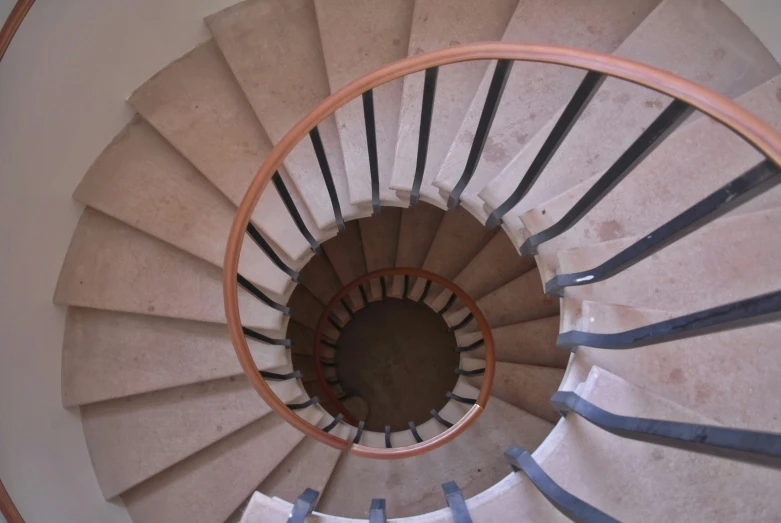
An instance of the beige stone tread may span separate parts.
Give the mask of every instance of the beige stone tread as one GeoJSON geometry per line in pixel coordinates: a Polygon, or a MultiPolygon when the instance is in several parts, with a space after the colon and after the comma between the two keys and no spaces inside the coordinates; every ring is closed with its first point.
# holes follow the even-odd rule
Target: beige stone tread
{"type": "MultiPolygon", "coordinates": [[[[312,356],[314,344],[314,330],[295,320],[291,320],[288,325],[286,336],[292,341],[292,352],[293,356],[312,356]]],[[[321,344],[321,354],[325,357],[330,358],[334,356],[334,349],[321,344]]]]}
{"type": "MultiPolygon", "coordinates": [[[[86,442],[101,490],[107,499],[116,496],[185,458],[270,412],[270,410],[244,376],[236,376],[82,406],[81,415],[86,442]]],[[[269,383],[277,394],[286,401],[291,401],[302,392],[295,380],[269,383]]]]}
{"type": "MultiPolygon", "coordinates": [[[[734,132],[708,118],[700,118],[682,128],[670,137],[646,159],[582,220],[560,236],[540,245],[539,250],[540,256],[550,256],[557,250],[576,247],[590,243],[610,240],[649,233],[763,160],[763,156],[734,132]]],[[[524,214],[522,218],[530,235],[536,233],[558,221],[597,179],[592,177],[539,207],[524,214]]],[[[745,94],[736,100],[740,105],[756,114],[761,114],[764,121],[781,130],[781,102],[777,97],[781,84],[781,76],[777,76],[745,94]]],[[[732,211],[732,215],[781,206],[781,191],[773,189],[732,211]]]]}
{"type": "MultiPolygon", "coordinates": [[[[136,117],[119,133],[94,162],[73,193],[76,200],[217,266],[222,267],[226,242],[236,210],[235,206],[228,200],[197,170],[148,124],[136,117]]],[[[258,285],[268,294],[278,300],[292,289],[292,280],[276,266],[249,237],[245,236],[239,263],[239,272],[258,285]]]]}
{"type": "Polygon", "coordinates": [[[337,274],[331,264],[328,258],[324,255],[317,255],[312,257],[300,271],[301,280],[301,284],[307,288],[321,303],[328,304],[333,297],[338,293],[342,286],[337,274]]]}
{"type": "MultiPolygon", "coordinates": [[[[489,137],[474,174],[461,196],[461,203],[482,223],[488,217],[478,193],[512,161],[530,139],[568,102],[584,75],[581,70],[565,67],[527,62],[515,62],[510,74],[497,112],[490,129],[489,137]]],[[[612,53],[658,4],[660,0],[634,0],[617,3],[613,0],[600,0],[596,2],[534,0],[519,3],[502,37],[503,41],[531,42],[584,48],[605,53],[612,53]],[[540,20],[556,20],[556,23],[540,23],[540,20]]],[[[434,184],[448,196],[462,175],[484,105],[495,66],[492,64],[486,71],[435,179],[434,184]]]]}
{"type": "MultiPolygon", "coordinates": [[[[457,0],[444,3],[433,0],[419,0],[415,2],[408,54],[412,56],[454,45],[482,41],[495,41],[500,39],[516,7],[518,0],[487,0],[477,4],[470,0],[457,0]]],[[[427,158],[421,189],[421,199],[445,209],[446,202],[431,183],[436,176],[487,67],[488,62],[475,61],[449,65],[439,69],[427,158]]],[[[404,77],[399,130],[391,188],[398,190],[404,199],[408,199],[413,184],[416,168],[424,79],[424,72],[404,77]]]]}
{"type": "MultiPolygon", "coordinates": [[[[766,49],[732,11],[721,2],[712,0],[664,0],[617,49],[614,54],[665,69],[732,98],[737,97],[779,73],[779,66],[766,49]]],[[[670,99],[652,91],[616,79],[607,79],[530,192],[510,213],[518,215],[547,201],[593,175],[604,172],[666,106],[670,99]]],[[[523,151],[479,194],[491,210],[504,201],[515,188],[553,125],[555,118],[530,141],[523,151]]]]}
{"type": "MultiPolygon", "coordinates": [[[[326,308],[307,288],[299,285],[291,295],[289,302],[292,316],[295,320],[315,332],[320,317],[326,308]]],[[[337,340],[339,336],[338,331],[328,322],[324,330],[324,334],[332,340],[337,340]]]]}
{"type": "MultiPolygon", "coordinates": [[[[54,300],[58,304],[220,323],[225,323],[221,269],[90,208],[84,210],[74,233],[60,273],[54,300]]],[[[267,306],[239,287],[238,295],[243,325],[272,330],[281,329],[283,322],[283,314],[267,306]]]]}
{"type": "MultiPolygon", "coordinates": [[[[318,442],[311,438],[305,438],[274,470],[259,486],[258,490],[269,496],[274,496],[293,503],[303,493],[306,488],[312,488],[321,493],[325,490],[329,479],[342,453],[338,450],[318,442]]],[[[349,427],[343,423],[331,430],[332,434],[345,439],[349,437],[350,433],[349,427]]],[[[324,416],[320,423],[321,428],[331,422],[333,418],[329,416],[324,416]]]]}
{"type": "MultiPolygon", "coordinates": [[[[778,337],[781,333],[781,327],[777,323],[751,327],[645,347],[641,349],[613,351],[582,346],[577,351],[567,372],[574,377],[566,380],[562,388],[573,389],[575,383],[583,380],[593,366],[598,366],[681,405],[693,409],[725,425],[781,433],[781,390],[774,370],[778,337]]],[[[585,319],[576,327],[589,333],[589,325],[601,325],[608,332],[620,332],[667,319],[670,313],[605,305],[584,302],[585,319]],[[601,321],[589,322],[590,317],[596,317],[601,321]]]]}
{"type": "MultiPolygon", "coordinates": [[[[365,253],[362,244],[360,227],[357,220],[345,223],[345,231],[323,244],[323,250],[343,286],[362,276],[367,273],[365,253]]],[[[354,310],[363,306],[362,300],[356,300],[354,295],[350,295],[350,301],[354,310]]],[[[366,292],[369,293],[369,286],[365,285],[366,292]]]]}
{"type": "MultiPolygon", "coordinates": [[[[781,225],[781,208],[772,209],[718,219],[622,272],[606,280],[588,285],[565,288],[565,296],[577,299],[635,307],[665,310],[679,314],[693,312],[777,290],[779,286],[781,266],[775,262],[781,255],[781,245],[768,239],[775,237],[781,225]]],[[[566,273],[591,269],[634,242],[638,238],[627,238],[558,252],[559,272],[566,273]]]]}
{"type": "MultiPolygon", "coordinates": [[[[346,454],[340,461],[317,508],[324,513],[349,517],[366,518],[371,498],[386,498],[388,518],[403,517],[429,512],[446,506],[440,484],[456,479],[466,497],[470,497],[492,485],[509,472],[501,454],[513,444],[524,444],[533,449],[542,441],[551,428],[551,424],[493,397],[481,416],[465,433],[439,449],[417,457],[401,460],[370,460],[346,454]]],[[[477,390],[464,383],[459,383],[454,392],[467,397],[477,397],[477,390]]],[[[461,405],[462,416],[468,406],[461,405]]]]}
{"type": "MultiPolygon", "coordinates": [[[[399,0],[391,2],[367,2],[360,0],[316,0],[315,5],[330,89],[334,92],[353,80],[394,61],[406,57],[415,0],[399,0]]],[[[351,201],[354,205],[372,206],[372,191],[363,104],[360,96],[338,110],[335,114],[344,157],[351,201]]],[[[393,168],[403,84],[403,79],[397,79],[372,90],[374,109],[380,195],[382,205],[407,206],[389,186],[393,168]]]]}
{"type": "MultiPolygon", "coordinates": [[[[62,374],[62,397],[64,406],[74,406],[243,374],[232,344],[224,325],[72,307],[67,312],[63,345],[62,374]]],[[[286,351],[283,346],[266,345],[248,338],[247,342],[257,367],[263,370],[287,364],[286,351]]],[[[278,332],[274,337],[283,338],[285,332],[278,332]]]]}
{"type": "MultiPolygon", "coordinates": [[[[506,234],[496,233],[486,245],[468,264],[456,277],[453,282],[463,290],[473,299],[478,299],[484,296],[535,267],[535,261],[533,257],[524,257],[519,254],[506,234]]],[[[451,292],[441,292],[434,302],[434,309],[441,308],[446,304],[451,292]]],[[[450,310],[454,311],[459,310],[465,305],[458,299],[450,310]]]]}
{"type": "MultiPolygon", "coordinates": [[[[379,214],[370,218],[365,218],[358,221],[361,239],[367,272],[394,267],[397,256],[397,250],[402,209],[393,207],[384,207],[379,214]]],[[[382,299],[380,279],[373,279],[370,283],[372,296],[376,299],[382,299]]],[[[393,277],[386,277],[386,293],[390,294],[393,277]]]]}
{"type": "MultiPolygon", "coordinates": [[[[570,352],[558,348],[555,344],[559,329],[559,316],[552,316],[544,318],[523,322],[496,328],[491,330],[494,341],[495,351],[497,361],[558,368],[564,368],[567,364],[570,352]]],[[[462,334],[457,331],[456,336],[459,346],[465,347],[483,338],[480,332],[462,334]]],[[[484,358],[485,354],[484,345],[464,354],[470,357],[484,358]]]]}
{"type": "MultiPolygon", "coordinates": [[[[395,266],[421,268],[425,260],[426,256],[438,230],[445,213],[440,209],[424,202],[420,202],[416,205],[403,209],[400,221],[395,266]]],[[[393,287],[393,294],[400,297],[403,293],[403,277],[394,278],[393,287]]],[[[409,290],[414,284],[415,278],[410,277],[409,282],[409,290]]]]}
{"type": "MultiPolygon", "coordinates": [[[[544,419],[555,424],[561,416],[550,406],[549,400],[558,388],[564,374],[564,370],[554,368],[532,365],[509,363],[498,361],[495,365],[495,379],[491,393],[493,398],[498,398],[540,418],[544,419]]],[[[469,357],[461,357],[461,368],[465,370],[473,370],[485,368],[485,360],[469,357]]],[[[466,377],[466,382],[477,388],[481,388],[483,381],[483,376],[466,377]]]]}
{"type": "MultiPolygon", "coordinates": [[[[135,523],[171,521],[211,522],[225,520],[252,492],[302,439],[303,435],[275,414],[265,416],[173,466],[120,496],[135,523]]],[[[301,413],[310,423],[317,423],[322,412],[311,407],[301,413]]]]}
{"type": "MultiPolygon", "coordinates": [[[[559,311],[559,302],[558,298],[545,295],[541,288],[538,268],[527,272],[496,290],[476,301],[476,305],[483,313],[491,328],[495,328],[557,315],[559,311]]],[[[465,308],[458,311],[445,313],[444,317],[447,323],[452,326],[459,324],[470,312],[465,308]]],[[[476,322],[472,320],[464,327],[457,333],[473,332],[478,330],[476,322]]]]}
{"type": "MultiPolygon", "coordinates": [[[[469,214],[464,208],[460,206],[445,213],[434,239],[431,244],[422,267],[424,269],[449,279],[455,278],[488,243],[497,231],[489,231],[469,214]]],[[[424,280],[418,280],[415,284],[416,293],[419,295],[424,285],[424,280]]],[[[437,296],[433,293],[432,298],[437,296]]]]}
{"type": "MultiPolygon", "coordinates": [[[[129,104],[162,135],[227,197],[236,205],[240,203],[251,181],[273,146],[268,136],[255,115],[214,41],[209,40],[165,67],[136,90],[128,100],[129,104]]],[[[310,245],[298,231],[273,185],[264,191],[252,217],[255,224],[267,238],[282,249],[276,252],[292,264],[310,254],[310,245]]],[[[317,227],[294,186],[286,180],[286,184],[310,232],[319,240],[326,239],[317,227]]],[[[286,171],[282,167],[280,174],[286,179],[286,171]]]]}
{"type": "MultiPolygon", "coordinates": [[[[277,144],[288,131],[316,105],[330,94],[314,4],[311,0],[247,0],[208,17],[206,23],[212,35],[273,144],[277,144]]],[[[287,170],[320,229],[331,229],[336,223],[333,208],[311,140],[307,136],[298,144],[284,162],[287,170]]],[[[350,203],[343,155],[334,117],[328,117],[318,127],[338,196],[341,211],[345,219],[358,217],[359,211],[350,203]]]]}

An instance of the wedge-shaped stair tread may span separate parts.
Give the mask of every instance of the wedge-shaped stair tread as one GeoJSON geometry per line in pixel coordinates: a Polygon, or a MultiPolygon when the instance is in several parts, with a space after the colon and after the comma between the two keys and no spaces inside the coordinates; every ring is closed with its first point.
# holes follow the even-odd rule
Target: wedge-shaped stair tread
{"type": "MultiPolygon", "coordinates": [[[[556,347],[556,339],[559,332],[559,316],[551,316],[550,317],[518,323],[491,329],[494,342],[496,358],[498,362],[515,363],[560,368],[564,368],[567,364],[570,353],[556,347]]],[[[461,334],[456,332],[459,347],[466,347],[482,339],[482,334],[478,332],[461,334]]],[[[485,354],[484,345],[466,353],[469,357],[484,358],[485,354]]]]}
{"type": "MultiPolygon", "coordinates": [[[[74,233],[62,267],[54,299],[57,304],[69,305],[220,323],[225,323],[221,269],[91,209],[85,209],[74,233]]],[[[240,288],[238,295],[243,325],[272,330],[281,328],[284,315],[264,304],[240,288]]]]}
{"type": "MultiPolygon", "coordinates": [[[[170,521],[212,522],[225,520],[276,467],[293,448],[303,439],[303,435],[275,414],[271,413],[159,474],[123,495],[122,499],[135,523],[170,521]]],[[[321,415],[320,411],[310,408],[300,414],[311,423],[317,423],[321,415]]]]}
{"type": "Polygon", "coordinates": [[[328,304],[333,297],[341,290],[342,285],[328,258],[323,255],[318,255],[311,258],[300,272],[301,282],[321,303],[328,304]]]}
{"type": "MultiPolygon", "coordinates": [[[[483,222],[487,216],[478,193],[490,180],[501,172],[523,147],[569,100],[584,75],[580,70],[553,65],[546,65],[528,62],[517,62],[510,73],[499,108],[490,128],[489,138],[472,178],[461,196],[462,205],[483,222]]],[[[552,2],[545,0],[533,0],[519,3],[501,40],[561,45],[588,49],[610,54],[641,22],[656,5],[659,0],[635,0],[619,3],[609,0],[585,3],[575,0],[552,2]],[[556,20],[556,23],[540,23],[540,20],[556,20]]],[[[495,67],[491,66],[485,74],[456,135],[434,183],[438,187],[448,193],[454,188],[464,171],[495,67]]]]}
{"type": "MultiPolygon", "coordinates": [[[[426,203],[419,203],[418,205],[404,209],[400,221],[395,266],[421,268],[425,260],[426,256],[438,230],[440,224],[444,216],[444,211],[426,203]]],[[[404,277],[394,278],[393,287],[393,295],[402,296],[404,277]]],[[[412,288],[415,278],[409,278],[408,290],[412,288]]]]}
{"type": "MultiPolygon", "coordinates": [[[[551,396],[558,388],[564,373],[563,369],[521,364],[496,362],[494,383],[491,395],[552,423],[557,422],[560,416],[550,405],[549,401],[551,396]]],[[[466,371],[485,368],[485,360],[472,358],[463,358],[460,367],[466,371]]],[[[466,382],[479,389],[483,382],[483,376],[466,377],[466,382]]]]}
{"type": "MultiPolygon", "coordinates": [[[[330,94],[314,4],[307,0],[279,1],[257,1],[251,0],[233,6],[207,18],[206,24],[272,142],[275,146],[288,131],[316,105],[330,94]]],[[[306,136],[286,159],[285,164],[291,177],[320,229],[331,229],[336,223],[333,208],[311,140],[306,136]]],[[[356,217],[357,211],[350,202],[342,152],[335,121],[330,117],[318,125],[344,219],[356,217]]]]}
{"type": "MultiPolygon", "coordinates": [[[[318,322],[320,317],[324,311],[325,307],[309,290],[302,286],[298,286],[291,295],[289,303],[293,316],[297,321],[312,331],[316,331],[318,322]]],[[[339,331],[329,322],[325,325],[324,334],[332,341],[337,340],[339,336],[339,331]]]]}
{"type": "MultiPolygon", "coordinates": [[[[386,498],[389,517],[404,517],[423,513],[445,507],[445,500],[441,493],[441,484],[455,479],[460,485],[465,496],[469,497],[489,487],[508,473],[501,453],[514,442],[522,441],[533,449],[544,439],[551,427],[549,423],[494,398],[488,402],[485,412],[465,433],[443,447],[423,455],[403,460],[369,460],[346,454],[339,463],[317,508],[325,513],[357,518],[366,516],[371,498],[386,498]]],[[[458,383],[454,393],[467,397],[477,397],[478,390],[464,383],[458,383]]],[[[461,405],[462,416],[469,406],[461,405]]]]}
{"type": "MultiPolygon", "coordinates": [[[[224,325],[71,307],[68,311],[63,346],[62,383],[63,405],[68,406],[80,405],[163,389],[242,374],[230,337],[224,325]]],[[[269,345],[246,339],[258,369],[268,369],[285,365],[287,361],[284,347],[269,345]]]]}
{"type": "MultiPolygon", "coordinates": [[[[244,376],[227,378],[88,405],[81,408],[82,422],[89,451],[99,484],[106,498],[116,496],[172,465],[270,412],[270,410],[244,376]]],[[[270,383],[276,393],[285,401],[291,401],[302,392],[295,380],[270,383]]]]}
{"type": "MultiPolygon", "coordinates": [[[[346,285],[352,281],[366,274],[366,261],[362,245],[360,228],[356,220],[346,223],[346,230],[330,240],[323,245],[323,249],[339,279],[342,285],[346,285]]],[[[360,307],[362,303],[353,302],[354,309],[360,307]]]]}
{"type": "MultiPolygon", "coordinates": [[[[558,299],[544,294],[541,287],[538,269],[533,269],[506,284],[495,291],[476,301],[477,307],[481,310],[490,326],[494,328],[547,317],[558,314],[559,306],[558,299]]],[[[468,309],[462,309],[455,312],[449,312],[444,315],[448,325],[454,326],[459,324],[469,313],[468,309]]],[[[476,322],[472,320],[461,332],[473,332],[478,330],[476,322]]]]}
{"type": "MultiPolygon", "coordinates": [[[[414,0],[402,0],[391,2],[366,2],[359,0],[315,1],[317,17],[331,92],[336,91],[351,81],[396,60],[406,57],[414,5],[414,0]]],[[[351,200],[354,205],[371,205],[373,196],[362,98],[358,97],[338,110],[335,115],[343,150],[351,200]]],[[[376,88],[372,91],[380,201],[384,205],[404,206],[394,191],[389,188],[394,159],[403,81],[399,78],[376,88]]]]}
{"type": "MultiPolygon", "coordinates": [[[[318,442],[311,438],[305,438],[276,468],[263,482],[257,489],[269,496],[274,496],[293,503],[306,488],[312,488],[320,492],[324,492],[329,479],[341,455],[341,452],[318,442]]],[[[340,424],[330,432],[340,438],[348,439],[351,431],[347,425],[340,424]]],[[[325,419],[319,425],[326,426],[325,419]]]]}
{"type": "MultiPolygon", "coordinates": [[[[367,272],[394,267],[396,261],[400,224],[402,209],[390,207],[385,207],[379,215],[363,219],[358,221],[365,260],[367,272]]],[[[370,282],[373,296],[377,299],[383,298],[379,279],[375,279],[370,282]]],[[[390,295],[390,287],[393,277],[386,277],[386,294],[390,295]]]]}
{"type": "MultiPolygon", "coordinates": [[[[670,71],[730,97],[737,97],[779,73],[779,66],[766,49],[732,11],[720,2],[709,0],[664,0],[613,53],[670,71]]],[[[511,213],[518,214],[535,207],[591,176],[605,171],[640,134],[671,100],[667,97],[621,80],[607,79],[545,170],[539,181],[511,213]]],[[[480,195],[492,209],[502,203],[515,188],[536,154],[553,124],[553,119],[480,195]]]]}
{"type": "MultiPolygon", "coordinates": [[[[479,5],[469,0],[458,0],[445,3],[416,1],[411,30],[408,55],[412,56],[458,44],[483,41],[494,41],[500,39],[517,4],[517,0],[496,0],[482,1],[479,5]]],[[[445,209],[445,201],[431,183],[438,172],[487,66],[488,62],[472,61],[442,67],[438,73],[427,158],[420,194],[423,200],[445,209]]],[[[424,79],[424,72],[404,77],[398,140],[391,187],[404,193],[407,198],[412,188],[416,170],[424,79]]]]}
{"type": "MultiPolygon", "coordinates": [[[[130,105],[160,133],[237,206],[241,201],[251,181],[273,146],[214,42],[208,41],[167,66],[135,91],[129,100],[130,105]]],[[[293,260],[309,255],[309,244],[299,232],[275,189],[269,186],[263,193],[252,217],[262,232],[293,260]]],[[[322,237],[294,187],[287,185],[308,228],[318,240],[322,237]]]]}
{"type": "MultiPolygon", "coordinates": [[[[539,246],[539,253],[543,255],[567,248],[649,233],[732,180],[762,161],[764,157],[734,132],[708,118],[699,118],[677,131],[635,168],[631,175],[615,187],[608,196],[591,210],[586,217],[562,235],[539,246]]],[[[539,232],[559,220],[597,179],[593,177],[523,215],[523,221],[530,233],[539,232]]],[[[781,86],[781,77],[777,76],[735,100],[743,107],[756,114],[761,114],[764,121],[781,130],[781,103],[777,95],[781,86]]],[[[731,216],[781,205],[781,191],[774,189],[732,211],[731,216]]]]}
{"type": "MultiPolygon", "coordinates": [[[[222,268],[227,237],[237,209],[212,184],[145,122],[135,118],[120,133],[95,161],[78,186],[74,194],[75,199],[215,265],[222,268]]],[[[271,261],[249,237],[245,237],[239,264],[239,273],[258,284],[266,291],[282,296],[292,287],[292,280],[278,268],[271,261]]]]}
{"type": "MultiPolygon", "coordinates": [[[[781,246],[773,241],[781,224],[781,208],[728,217],[724,217],[689,235],[624,271],[606,280],[588,285],[566,288],[565,295],[576,299],[670,311],[680,314],[694,312],[777,290],[781,279],[781,266],[775,262],[781,255],[781,246]]],[[[629,245],[638,238],[627,238],[560,252],[558,257],[559,271],[565,273],[591,269],[629,245]]]]}

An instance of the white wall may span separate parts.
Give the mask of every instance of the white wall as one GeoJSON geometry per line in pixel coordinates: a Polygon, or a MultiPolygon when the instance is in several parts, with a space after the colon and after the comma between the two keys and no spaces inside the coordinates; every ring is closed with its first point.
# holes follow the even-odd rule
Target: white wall
{"type": "Polygon", "coordinates": [[[132,115],[123,100],[152,74],[208,37],[201,18],[236,1],[227,0],[37,0],[0,65],[0,476],[27,522],[130,522],[124,507],[104,502],[96,484],[77,412],[63,409],[60,402],[60,359],[64,311],[52,304],[52,295],[62,260],[81,210],[70,195],[90,163],[132,115]]]}

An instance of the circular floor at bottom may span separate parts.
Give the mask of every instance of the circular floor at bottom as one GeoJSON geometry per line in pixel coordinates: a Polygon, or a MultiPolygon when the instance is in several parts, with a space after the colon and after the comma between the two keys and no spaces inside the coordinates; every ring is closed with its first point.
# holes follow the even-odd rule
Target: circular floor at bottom
{"type": "Polygon", "coordinates": [[[365,429],[382,432],[387,424],[394,431],[407,430],[409,421],[420,424],[431,418],[429,412],[432,408],[439,410],[447,402],[445,392],[452,390],[457,380],[454,369],[458,367],[459,356],[455,351],[456,337],[447,331],[447,325],[441,317],[425,305],[409,300],[389,299],[383,302],[374,302],[368,307],[357,312],[340,335],[339,374],[344,390],[353,390],[367,401],[370,408],[365,429]]]}

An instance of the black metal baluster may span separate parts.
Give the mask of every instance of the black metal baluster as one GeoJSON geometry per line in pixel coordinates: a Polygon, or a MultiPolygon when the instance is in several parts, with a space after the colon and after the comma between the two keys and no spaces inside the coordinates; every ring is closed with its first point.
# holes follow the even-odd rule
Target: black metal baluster
{"type": "Polygon", "coordinates": [[[341,381],[337,378],[330,378],[326,377],[325,380],[327,384],[332,385],[338,385],[340,382],[341,381]]]}
{"type": "Polygon", "coordinates": [[[373,91],[369,90],[361,94],[362,98],[364,114],[364,120],[367,139],[367,148],[369,159],[370,175],[371,179],[372,201],[373,215],[377,215],[381,211],[377,147],[374,107],[373,91]]]}
{"type": "Polygon", "coordinates": [[[476,404],[476,399],[462,397],[448,390],[445,395],[449,399],[465,404],[472,405],[476,404]]]}
{"type": "Polygon", "coordinates": [[[454,425],[441,417],[438,412],[434,409],[430,410],[430,415],[438,422],[446,428],[450,428],[454,425]]]}
{"type": "Polygon", "coordinates": [[[345,228],[344,220],[342,215],[337,193],[324,148],[319,132],[318,128],[314,127],[309,134],[324,180],[332,205],[337,226],[339,232],[344,232],[345,228]]]}
{"type": "Polygon", "coordinates": [[[441,316],[445,314],[452,306],[454,304],[457,297],[455,293],[453,293],[448,299],[448,300],[444,306],[438,311],[437,310],[437,314],[441,316]]]}
{"type": "Polygon", "coordinates": [[[340,301],[342,305],[348,314],[351,319],[354,318],[354,312],[350,306],[346,299],[342,298],[340,301]]]}
{"type": "Polygon", "coordinates": [[[562,333],[557,337],[557,347],[572,350],[579,346],[618,350],[630,349],[672,341],[781,320],[781,290],[746,299],[623,332],[606,334],[592,333],[574,330],[562,333]]]}
{"type": "Polygon", "coordinates": [[[381,295],[381,300],[386,302],[387,298],[387,294],[386,283],[384,277],[380,277],[381,295]]]}
{"type": "Polygon", "coordinates": [[[523,471],[529,478],[535,486],[556,509],[571,520],[577,522],[600,523],[619,523],[619,521],[611,517],[566,491],[553,481],[535,461],[528,452],[516,446],[511,448],[505,452],[505,457],[514,471],[523,471]]]}
{"type": "Polygon", "coordinates": [[[451,515],[453,519],[454,523],[473,523],[470,515],[463,495],[455,481],[450,481],[442,484],[443,491],[445,495],[447,504],[451,511],[451,515]]]}
{"type": "Polygon", "coordinates": [[[302,403],[297,403],[287,404],[287,407],[291,410],[300,410],[318,404],[320,399],[316,396],[310,398],[306,401],[302,403]]]}
{"type": "Polygon", "coordinates": [[[416,169],[410,195],[410,205],[415,206],[419,201],[421,187],[426,165],[431,126],[436,89],[436,85],[438,72],[438,66],[425,70],[424,88],[423,92],[420,125],[418,144],[416,169]]]}
{"type": "Polygon", "coordinates": [[[404,275],[404,280],[402,298],[404,300],[406,300],[408,296],[409,282],[409,275],[404,275]]]}
{"type": "Polygon", "coordinates": [[[414,422],[415,421],[410,421],[408,424],[410,430],[417,443],[423,442],[423,438],[418,434],[417,428],[414,422]]]}
{"type": "Polygon", "coordinates": [[[368,307],[369,303],[368,297],[363,285],[359,285],[359,289],[362,299],[364,306],[364,307],[368,307]]]}
{"type": "Polygon", "coordinates": [[[308,515],[313,512],[319,496],[319,492],[308,487],[297,499],[293,506],[286,523],[304,523],[308,515]]]}
{"type": "Polygon", "coordinates": [[[260,370],[259,373],[264,379],[268,379],[277,380],[283,381],[291,379],[299,379],[302,377],[300,369],[289,373],[283,374],[260,370]]]}
{"type": "Polygon", "coordinates": [[[635,440],[773,468],[781,468],[781,434],[696,424],[618,415],[606,411],[584,399],[574,392],[558,391],[552,397],[550,401],[553,407],[566,417],[570,412],[574,412],[593,424],[617,436],[635,440]]]}
{"type": "Polygon", "coordinates": [[[522,255],[535,255],[539,245],[563,233],[573,226],[598,203],[671,133],[695,110],[685,102],[678,100],[674,100],[597,181],[574,205],[560,220],[548,228],[529,237],[522,245],[520,251],[522,255]]]}
{"type": "Polygon", "coordinates": [[[451,327],[448,327],[448,332],[453,332],[462,328],[466,326],[469,322],[473,320],[473,315],[470,311],[470,313],[456,325],[451,327]]]}
{"type": "Polygon", "coordinates": [[[561,296],[565,287],[589,284],[604,280],[619,273],[660,250],[773,187],[781,181],[781,169],[767,159],[724,186],[600,265],[593,269],[576,273],[557,275],[545,284],[546,294],[561,296]]]}
{"type": "Polygon", "coordinates": [[[324,432],[328,433],[336,427],[343,419],[343,414],[339,413],[327,426],[322,429],[324,432]]]}
{"type": "Polygon", "coordinates": [[[300,282],[300,274],[287,265],[276,253],[271,246],[251,222],[247,226],[247,233],[268,257],[272,262],[276,266],[281,270],[290,276],[291,279],[296,282],[300,282]]]}
{"type": "Polygon", "coordinates": [[[337,331],[341,332],[343,329],[343,327],[336,319],[329,315],[327,319],[327,320],[337,331]]]}
{"type": "Polygon", "coordinates": [[[353,440],[353,444],[358,444],[360,441],[364,428],[365,422],[360,420],[357,429],[356,434],[353,440]]]}
{"type": "Polygon", "coordinates": [[[390,436],[391,434],[390,426],[386,425],[384,430],[385,440],[385,444],[386,448],[392,448],[390,436]]]}
{"type": "Polygon", "coordinates": [[[287,347],[292,347],[292,340],[286,338],[284,339],[278,339],[272,338],[251,329],[247,327],[242,327],[243,332],[246,337],[271,345],[279,345],[287,347]]]}
{"type": "Polygon", "coordinates": [[[283,313],[283,314],[290,315],[291,311],[289,307],[278,303],[271,299],[256,286],[240,274],[237,274],[237,281],[239,285],[262,302],[270,307],[283,313]]]}
{"type": "Polygon", "coordinates": [[[325,367],[337,367],[338,363],[334,360],[324,358],[320,358],[320,364],[325,367]]]}
{"type": "Polygon", "coordinates": [[[469,370],[458,368],[455,369],[455,374],[462,376],[469,377],[479,376],[484,374],[486,369],[484,368],[469,370]]]}
{"type": "Polygon", "coordinates": [[[579,86],[568,104],[517,187],[509,197],[490,214],[486,222],[486,227],[490,229],[499,226],[502,222],[503,216],[518,204],[529,191],[567,136],[592,98],[604,81],[605,76],[600,73],[589,71],[579,86]]]}
{"type": "Polygon", "coordinates": [[[297,209],[293,200],[277,170],[272,177],[272,181],[286,208],[298,229],[310,245],[313,251],[317,254],[322,254],[322,250],[319,244],[310,233],[297,209]]]}
{"type": "Polygon", "coordinates": [[[322,339],[321,338],[320,343],[333,349],[336,350],[338,349],[338,345],[336,345],[336,344],[324,339],[322,339]]]}
{"type": "Polygon", "coordinates": [[[426,280],[426,282],[422,293],[420,297],[417,301],[420,303],[423,303],[427,296],[432,284],[432,280],[426,280]]]}
{"type": "Polygon", "coordinates": [[[466,352],[474,350],[478,348],[484,344],[484,340],[482,338],[478,340],[467,346],[463,347],[458,347],[456,348],[456,352],[466,352]]]}
{"type": "Polygon", "coordinates": [[[369,511],[369,523],[387,523],[386,510],[386,503],[385,499],[374,498],[376,499],[372,499],[369,511]]]}
{"type": "Polygon", "coordinates": [[[513,60],[498,60],[496,65],[473,141],[463,174],[451,192],[447,203],[448,209],[454,209],[459,203],[461,195],[474,174],[483,151],[493,121],[497,110],[513,64],[513,60]]]}

